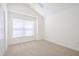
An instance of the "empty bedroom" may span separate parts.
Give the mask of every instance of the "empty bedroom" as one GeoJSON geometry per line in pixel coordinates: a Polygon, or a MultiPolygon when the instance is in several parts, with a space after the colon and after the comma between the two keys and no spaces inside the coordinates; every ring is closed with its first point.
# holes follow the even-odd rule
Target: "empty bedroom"
{"type": "Polygon", "coordinates": [[[79,56],[79,3],[0,3],[0,56],[79,56]]]}

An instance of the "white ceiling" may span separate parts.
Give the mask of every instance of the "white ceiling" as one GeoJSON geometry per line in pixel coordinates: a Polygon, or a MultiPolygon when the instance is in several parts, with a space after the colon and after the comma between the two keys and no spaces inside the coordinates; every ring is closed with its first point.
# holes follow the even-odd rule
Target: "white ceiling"
{"type": "Polygon", "coordinates": [[[33,6],[35,10],[43,16],[45,17],[50,16],[57,13],[61,12],[68,9],[69,8],[76,6],[79,6],[79,4],[77,3],[42,3],[40,4],[44,7],[40,7],[40,5],[38,4],[34,4],[34,7],[32,3],[32,8],[33,6]]]}

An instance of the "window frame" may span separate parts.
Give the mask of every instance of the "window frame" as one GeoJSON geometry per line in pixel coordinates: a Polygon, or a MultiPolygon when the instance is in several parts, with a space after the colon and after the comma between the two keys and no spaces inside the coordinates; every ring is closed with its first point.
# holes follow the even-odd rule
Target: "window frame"
{"type": "MultiPolygon", "coordinates": [[[[13,38],[19,38],[19,37],[32,37],[32,36],[35,36],[35,23],[37,22],[35,20],[28,20],[28,21],[33,21],[34,23],[33,35],[29,35],[29,36],[28,35],[27,36],[25,32],[27,31],[25,30],[25,22],[23,22],[24,24],[23,24],[24,26],[22,27],[22,30],[23,30],[22,36],[18,36],[19,34],[16,36],[16,34],[15,35],[13,34],[14,33],[14,30],[13,30],[12,36],[13,38]],[[18,36],[18,37],[17,36],[18,36]]],[[[27,19],[25,20],[25,19],[21,19],[18,17],[18,18],[15,18],[15,19],[18,19],[23,21],[27,21],[27,19]]],[[[13,21],[12,23],[14,22],[14,18],[12,19],[13,21]]],[[[13,25],[13,24],[12,24],[13,25]]],[[[14,28],[13,29],[14,29],[14,28]]]]}

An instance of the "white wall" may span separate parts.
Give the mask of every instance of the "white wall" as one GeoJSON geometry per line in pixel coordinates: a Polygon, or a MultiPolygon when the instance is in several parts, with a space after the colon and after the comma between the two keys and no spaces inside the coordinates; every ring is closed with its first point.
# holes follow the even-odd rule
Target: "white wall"
{"type": "Polygon", "coordinates": [[[2,56],[3,55],[5,51],[3,50],[5,49],[4,44],[4,40],[0,40],[0,56],[2,56]]]}
{"type": "MultiPolygon", "coordinates": [[[[42,16],[41,16],[32,9],[26,4],[20,4],[14,3],[16,4],[8,4],[8,9],[7,7],[8,11],[8,45],[19,43],[26,42],[32,40],[30,36],[30,39],[29,37],[27,41],[26,37],[18,38],[12,38],[12,28],[11,30],[12,24],[12,20],[10,18],[12,17],[10,17],[13,12],[14,15],[11,16],[14,17],[18,15],[26,15],[25,16],[26,19],[28,17],[26,16],[33,18],[31,19],[36,19],[37,23],[38,21],[38,27],[37,25],[38,29],[36,30],[40,32],[37,32],[37,34],[35,38],[38,40],[39,39],[43,39],[43,31],[44,33],[43,29],[44,29],[43,25],[44,25],[43,21],[44,21],[42,16]],[[12,13],[10,13],[11,11],[12,13]],[[40,18],[39,19],[39,17],[40,17],[40,18]],[[41,27],[41,28],[40,29],[40,27],[41,27]]],[[[20,16],[22,17],[24,16],[20,16]]]]}
{"type": "Polygon", "coordinates": [[[5,27],[5,49],[3,50],[7,51],[7,45],[8,47],[7,43],[7,38],[8,40],[7,36],[7,32],[8,34],[7,29],[7,19],[8,21],[7,16],[7,4],[5,3],[4,2],[3,6],[5,14],[4,17],[5,15],[5,25],[4,23],[5,27]]]}
{"type": "Polygon", "coordinates": [[[44,39],[44,31],[45,33],[44,29],[45,27],[44,26],[45,22],[44,24],[45,20],[44,17],[40,16],[37,16],[37,28],[38,26],[37,33],[37,40],[44,39]]]}
{"type": "Polygon", "coordinates": [[[6,41],[4,29],[5,24],[4,23],[5,18],[6,14],[4,17],[5,12],[4,8],[5,10],[5,5],[4,4],[0,4],[0,31],[2,32],[1,35],[3,36],[0,36],[0,56],[3,55],[6,50],[7,45],[6,47],[6,41]]]}
{"type": "Polygon", "coordinates": [[[45,34],[45,39],[51,42],[64,46],[72,49],[77,50],[79,51],[79,6],[75,6],[75,7],[70,8],[64,11],[63,11],[60,13],[50,16],[46,19],[45,20],[45,32],[46,36],[45,34]]]}

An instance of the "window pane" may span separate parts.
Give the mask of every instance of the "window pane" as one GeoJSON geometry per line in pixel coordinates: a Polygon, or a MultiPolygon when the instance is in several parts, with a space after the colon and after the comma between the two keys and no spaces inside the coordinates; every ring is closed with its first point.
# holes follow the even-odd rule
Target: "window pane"
{"type": "Polygon", "coordinates": [[[24,24],[23,26],[23,20],[19,19],[15,19],[17,18],[13,19],[13,37],[22,37],[24,33],[23,28],[24,24]]]}
{"type": "Polygon", "coordinates": [[[34,34],[34,22],[32,21],[26,20],[25,23],[25,28],[24,26],[25,30],[25,34],[23,35],[28,36],[33,36],[34,34]]]}
{"type": "Polygon", "coordinates": [[[31,30],[26,30],[25,32],[25,36],[33,36],[34,34],[35,33],[31,30]]]}
{"type": "Polygon", "coordinates": [[[13,33],[13,37],[22,37],[23,35],[23,30],[17,30],[15,29],[13,33]]]}
{"type": "Polygon", "coordinates": [[[23,26],[23,21],[20,19],[13,19],[13,28],[22,28],[23,26]]]}

